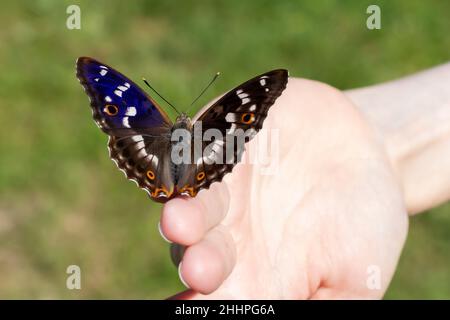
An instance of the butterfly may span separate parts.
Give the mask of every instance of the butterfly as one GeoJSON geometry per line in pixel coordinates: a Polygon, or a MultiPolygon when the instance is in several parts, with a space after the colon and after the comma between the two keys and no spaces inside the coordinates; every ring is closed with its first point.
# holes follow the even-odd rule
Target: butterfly
{"type": "Polygon", "coordinates": [[[225,94],[202,113],[191,119],[184,113],[180,113],[173,124],[161,107],[136,84],[119,72],[107,65],[89,57],[79,57],[76,64],[77,77],[89,97],[94,121],[109,137],[108,145],[111,158],[126,175],[128,179],[135,181],[139,187],[145,190],[153,200],[163,203],[180,195],[195,197],[200,190],[209,188],[213,182],[220,182],[225,174],[229,173],[240,160],[245,147],[236,143],[228,153],[226,147],[234,133],[240,130],[245,132],[244,143],[250,140],[261,128],[270,108],[286,87],[288,80],[288,70],[281,69],[270,71],[249,80],[225,94]],[[174,148],[185,150],[184,155],[189,155],[190,161],[185,162],[173,161],[174,148]],[[221,133],[209,141],[194,142],[194,139],[209,131],[221,133]],[[183,130],[189,134],[186,139],[173,140],[173,134],[178,130],[183,130]],[[200,129],[194,132],[198,126],[200,129]]]}

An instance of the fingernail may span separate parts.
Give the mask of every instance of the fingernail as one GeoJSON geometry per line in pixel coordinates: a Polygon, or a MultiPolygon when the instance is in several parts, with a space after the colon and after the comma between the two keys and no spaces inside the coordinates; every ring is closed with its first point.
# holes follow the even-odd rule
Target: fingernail
{"type": "Polygon", "coordinates": [[[178,267],[178,272],[180,280],[182,283],[186,288],[190,288],[185,281],[182,276],[181,271],[182,263],[181,261],[178,267]]]}
{"type": "Polygon", "coordinates": [[[158,224],[158,230],[161,236],[166,242],[171,243],[173,242],[168,239],[166,237],[162,231],[161,227],[161,223],[159,221],[158,224]]]}

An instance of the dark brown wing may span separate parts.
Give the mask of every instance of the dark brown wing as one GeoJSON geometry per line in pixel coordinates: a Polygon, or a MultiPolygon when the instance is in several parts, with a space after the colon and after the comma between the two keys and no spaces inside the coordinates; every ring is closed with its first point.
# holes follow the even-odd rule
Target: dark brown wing
{"type": "Polygon", "coordinates": [[[142,135],[138,135],[123,137],[110,136],[108,144],[111,159],[115,161],[117,165],[126,175],[128,179],[136,182],[138,186],[145,190],[153,200],[160,202],[165,202],[173,196],[174,188],[174,184],[171,173],[170,150],[170,133],[163,136],[154,137],[142,135]]]}
{"type": "MultiPolygon", "coordinates": [[[[202,149],[198,156],[194,158],[193,164],[181,166],[179,177],[176,182],[178,193],[195,196],[200,189],[207,188],[214,182],[221,181],[224,175],[232,170],[236,163],[238,163],[245,148],[244,143],[240,143],[236,140],[231,152],[226,152],[230,145],[231,139],[236,139],[236,135],[245,132],[245,141],[252,139],[261,128],[270,108],[285,89],[288,79],[288,70],[281,69],[271,71],[256,77],[244,83],[227,93],[203,113],[194,124],[194,128],[201,123],[201,131],[202,135],[212,128],[221,133],[222,138],[211,141],[202,141],[202,149]]],[[[193,134],[194,139],[201,139],[198,135],[193,134]]]]}

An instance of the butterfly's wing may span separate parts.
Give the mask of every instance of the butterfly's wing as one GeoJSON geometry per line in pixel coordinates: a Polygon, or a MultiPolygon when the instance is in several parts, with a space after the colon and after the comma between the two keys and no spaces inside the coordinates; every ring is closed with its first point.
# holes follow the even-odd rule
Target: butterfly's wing
{"type": "Polygon", "coordinates": [[[235,143],[233,152],[225,152],[227,144],[241,128],[246,133],[245,141],[252,139],[261,128],[270,108],[285,89],[288,79],[288,71],[283,69],[278,69],[266,73],[249,80],[227,93],[197,118],[194,127],[201,121],[202,129],[202,134],[209,129],[217,129],[221,132],[222,140],[216,139],[213,144],[209,141],[202,141],[202,151],[194,160],[193,164],[183,165],[177,184],[177,189],[179,193],[191,196],[195,196],[200,189],[207,188],[214,182],[221,181],[224,175],[232,170],[236,163],[240,161],[244,148],[244,144],[235,143]]]}
{"type": "Polygon", "coordinates": [[[174,189],[174,184],[171,172],[170,151],[170,142],[169,138],[155,137],[150,137],[143,135],[135,135],[127,137],[110,136],[108,144],[110,152],[110,156],[121,170],[125,173],[128,179],[136,182],[136,184],[147,192],[153,200],[160,202],[165,202],[172,196],[174,189]]]}
{"type": "Polygon", "coordinates": [[[94,120],[101,129],[110,136],[109,145],[111,158],[115,161],[120,169],[124,171],[128,178],[135,181],[139,186],[145,190],[157,201],[163,201],[168,198],[173,190],[173,182],[170,173],[170,163],[166,160],[170,149],[170,132],[172,123],[166,113],[141,89],[133,82],[122,74],[107,65],[88,57],[80,57],[77,61],[77,77],[84,88],[90,99],[94,120]]]}
{"type": "Polygon", "coordinates": [[[133,82],[122,74],[107,65],[88,57],[80,57],[77,61],[77,77],[84,88],[90,99],[94,119],[100,128],[108,134],[118,136],[128,136],[134,133],[156,135],[165,129],[170,129],[172,124],[166,113],[141,89],[133,82]]]}

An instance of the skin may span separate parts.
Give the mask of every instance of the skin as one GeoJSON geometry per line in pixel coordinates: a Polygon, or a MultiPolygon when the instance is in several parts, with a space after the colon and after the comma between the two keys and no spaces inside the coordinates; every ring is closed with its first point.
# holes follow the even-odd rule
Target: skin
{"type": "MultiPolygon", "coordinates": [[[[408,211],[416,212],[414,205],[405,201],[414,196],[414,189],[405,196],[405,181],[410,182],[415,172],[407,173],[411,154],[406,162],[387,136],[381,136],[376,124],[353,103],[358,101],[358,92],[344,93],[323,83],[290,77],[287,89],[271,109],[264,125],[264,129],[279,129],[279,157],[277,174],[261,175],[264,165],[241,163],[219,183],[212,184],[210,189],[199,192],[196,198],[175,198],[164,205],[159,228],[167,240],[186,247],[179,269],[181,280],[190,289],[172,297],[178,299],[329,299],[350,298],[377,299],[383,296],[393,275],[407,234],[408,224],[408,211]],[[375,286],[367,283],[375,273],[380,279],[375,286]]],[[[247,144],[247,155],[256,148],[256,139],[247,144]]],[[[431,200],[419,209],[424,209],[437,204],[437,200],[431,200]]]]}

